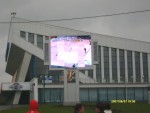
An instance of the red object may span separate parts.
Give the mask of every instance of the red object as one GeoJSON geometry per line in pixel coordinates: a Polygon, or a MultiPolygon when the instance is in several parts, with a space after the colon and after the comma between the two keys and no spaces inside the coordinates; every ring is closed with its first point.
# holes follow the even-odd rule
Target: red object
{"type": "Polygon", "coordinates": [[[50,36],[50,38],[56,38],[56,36],[50,36]]]}
{"type": "Polygon", "coordinates": [[[36,100],[32,100],[30,103],[30,108],[28,112],[26,113],[39,113],[38,109],[39,107],[39,105],[37,101],[36,100]]]}

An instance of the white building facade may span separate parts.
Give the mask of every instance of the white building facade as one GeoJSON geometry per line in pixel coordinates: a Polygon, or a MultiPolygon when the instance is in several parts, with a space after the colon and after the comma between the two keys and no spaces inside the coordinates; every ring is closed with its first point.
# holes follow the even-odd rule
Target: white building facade
{"type": "Polygon", "coordinates": [[[38,100],[40,102],[62,102],[60,103],[69,102],[94,102],[101,101],[124,100],[130,100],[143,101],[150,102],[150,93],[149,89],[150,85],[150,42],[145,42],[103,35],[80,31],[66,28],[43,24],[41,23],[35,23],[21,19],[16,18],[12,18],[12,22],[10,26],[10,31],[8,40],[8,44],[6,54],[6,59],[7,63],[6,70],[7,73],[13,76],[12,82],[30,82],[33,78],[36,82],[36,88],[34,92],[36,96],[31,96],[31,91],[19,91],[17,90],[13,92],[13,96],[10,96],[13,104],[24,103],[28,101],[21,99],[24,97],[29,98],[31,97],[38,100]],[[76,71],[77,81],[73,84],[69,84],[65,81],[66,69],[61,68],[59,69],[49,69],[49,61],[48,44],[50,36],[73,36],[76,35],[87,35],[91,36],[92,40],[92,69],[77,69],[76,71]],[[43,77],[49,78],[53,78],[52,82],[43,81],[43,77]],[[75,97],[71,97],[74,93],[75,97]]]}

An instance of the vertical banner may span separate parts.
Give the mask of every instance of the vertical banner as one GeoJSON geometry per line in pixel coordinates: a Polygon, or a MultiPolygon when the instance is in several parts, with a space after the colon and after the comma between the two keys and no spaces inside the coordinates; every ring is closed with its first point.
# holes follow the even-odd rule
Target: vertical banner
{"type": "Polygon", "coordinates": [[[70,83],[74,83],[75,82],[75,78],[76,74],[74,70],[67,70],[67,82],[70,83]]]}

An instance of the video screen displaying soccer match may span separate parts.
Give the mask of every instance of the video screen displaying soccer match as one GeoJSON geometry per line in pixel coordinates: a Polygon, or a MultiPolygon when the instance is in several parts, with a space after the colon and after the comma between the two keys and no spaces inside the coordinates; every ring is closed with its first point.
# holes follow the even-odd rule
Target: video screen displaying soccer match
{"type": "Polygon", "coordinates": [[[88,67],[92,65],[91,47],[91,36],[57,36],[51,36],[50,39],[49,43],[50,43],[49,49],[50,57],[50,67],[53,68],[62,68],[60,67],[77,68],[81,67],[85,68],[88,67]]]}

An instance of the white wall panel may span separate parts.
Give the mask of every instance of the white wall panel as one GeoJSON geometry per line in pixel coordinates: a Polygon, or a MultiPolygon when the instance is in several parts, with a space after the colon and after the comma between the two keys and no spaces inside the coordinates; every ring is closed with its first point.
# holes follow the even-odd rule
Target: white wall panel
{"type": "MultiPolygon", "coordinates": [[[[91,35],[93,39],[96,39],[100,45],[105,46],[116,48],[124,49],[128,50],[139,51],[150,53],[150,44],[149,42],[145,42],[141,41],[133,40],[122,38],[115,37],[111,36],[109,36],[98,34],[86,32],[70,29],[65,28],[61,27],[53,26],[54,25],[49,25],[38,23],[14,23],[16,24],[12,25],[13,31],[16,33],[14,30],[20,31],[20,30],[28,32],[32,32],[36,34],[46,35],[47,36],[51,36],[56,35],[54,36],[67,35],[91,35]]],[[[13,21],[24,21],[26,20],[17,19],[13,19],[13,21]]]]}

